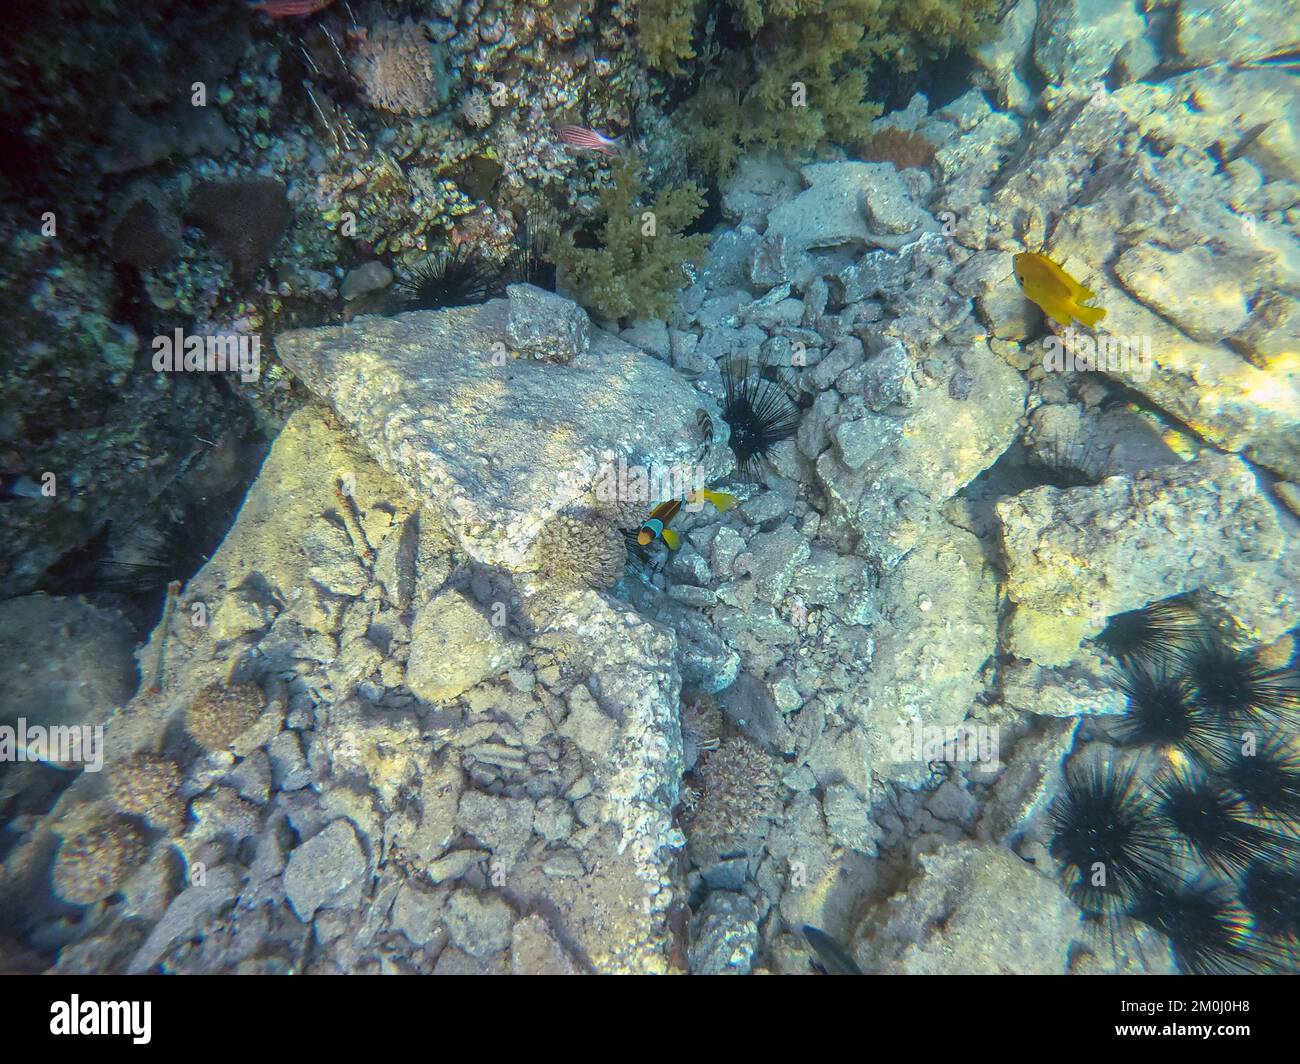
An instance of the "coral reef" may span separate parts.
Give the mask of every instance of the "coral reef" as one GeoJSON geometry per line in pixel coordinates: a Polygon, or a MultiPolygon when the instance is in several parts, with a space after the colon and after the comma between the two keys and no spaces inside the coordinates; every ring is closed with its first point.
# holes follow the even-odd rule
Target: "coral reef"
{"type": "Polygon", "coordinates": [[[1,788],[3,945],[49,972],[810,972],[809,926],[841,947],[840,969],[879,972],[1295,971],[1300,468],[1294,342],[1296,163],[1293,87],[1272,57],[1296,47],[1276,1],[1236,2],[781,0],[329,5],[294,23],[235,9],[191,12],[168,0],[134,20],[95,0],[59,35],[60,1],[16,24],[7,65],[46,97],[43,110],[0,78],[5,141],[0,299],[13,333],[0,431],[7,536],[0,559],[6,710],[45,723],[104,724],[103,776],[70,763],[9,765],[1,788]],[[1016,283],[1011,258],[1030,248],[1094,290],[1114,333],[1082,334],[1046,321],[1016,283]],[[148,338],[190,333],[262,339],[258,381],[153,371],[148,338]],[[678,549],[629,547],[650,505],[701,485],[737,496],[728,508],[682,505],[678,549]],[[597,130],[613,154],[580,149],[557,126],[597,130]],[[426,289],[425,310],[404,305],[396,277],[426,289]],[[141,61],[130,77],[105,69],[126,49],[141,61]],[[33,213],[49,193],[58,233],[33,213]],[[468,285],[447,275],[474,250],[468,285]],[[31,491],[49,469],[56,494],[31,491]]]}

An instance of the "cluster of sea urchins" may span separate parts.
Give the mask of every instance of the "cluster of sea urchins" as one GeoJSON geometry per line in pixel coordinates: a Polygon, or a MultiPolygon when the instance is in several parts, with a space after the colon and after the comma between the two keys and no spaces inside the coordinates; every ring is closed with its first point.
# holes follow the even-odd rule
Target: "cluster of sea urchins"
{"type": "Polygon", "coordinates": [[[1160,767],[1149,780],[1139,776],[1140,758],[1123,770],[1107,759],[1094,759],[1070,767],[1063,791],[1050,809],[1051,853],[1060,865],[1068,893],[1085,914],[1114,928],[1133,919],[1165,934],[1180,970],[1195,974],[1300,971],[1300,747],[1296,736],[1300,711],[1300,677],[1292,667],[1263,660],[1258,652],[1235,651],[1185,604],[1174,599],[1113,618],[1097,641],[1120,661],[1120,683],[1129,707],[1113,728],[1120,745],[1158,751],[1160,767]]]}

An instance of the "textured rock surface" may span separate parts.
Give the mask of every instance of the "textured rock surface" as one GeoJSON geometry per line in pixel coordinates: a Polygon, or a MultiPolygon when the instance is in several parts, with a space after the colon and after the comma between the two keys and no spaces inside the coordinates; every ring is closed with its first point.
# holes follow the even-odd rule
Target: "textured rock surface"
{"type": "Polygon", "coordinates": [[[1080,914],[1055,883],[1003,847],[968,841],[920,858],[921,872],[904,893],[893,898],[866,921],[855,953],[862,968],[887,974],[1066,974],[1069,944],[1078,926],[1080,914]]]}
{"type": "MultiPolygon", "coordinates": [[[[1294,326],[1287,311],[1300,276],[1300,247],[1279,214],[1268,214],[1260,176],[1219,174],[1205,153],[1225,143],[1249,152],[1263,138],[1269,167],[1284,169],[1294,89],[1281,71],[1259,70],[1233,75],[1209,68],[1154,86],[1143,84],[1061,101],[984,203],[969,205],[949,192],[948,201],[958,213],[957,237],[972,248],[1012,250],[1044,241],[1048,219],[1055,219],[1046,251],[1098,295],[1098,305],[1107,308],[1106,333],[1150,354],[1145,364],[1127,359],[1105,370],[1222,448],[1243,453],[1283,474],[1300,466],[1295,440],[1300,416],[1300,372],[1284,352],[1294,349],[1294,326]],[[1178,322],[1205,338],[1239,324],[1221,343],[1197,338],[1179,329],[1178,322]],[[1135,132],[1159,145],[1161,152],[1136,151],[1135,132]],[[1239,297],[1246,299],[1251,315],[1241,323],[1239,297]],[[1106,265],[1112,262],[1122,285],[1112,283],[1106,265]],[[1213,261],[1194,248],[1217,247],[1213,261]]],[[[1013,334],[994,324],[999,336],[1013,334]]]]}
{"type": "Polygon", "coordinates": [[[321,908],[334,904],[346,895],[350,888],[357,884],[366,871],[367,861],[353,826],[344,819],[335,821],[291,852],[284,875],[285,894],[293,909],[304,922],[309,922],[321,908]]]}
{"type": "Polygon", "coordinates": [[[1090,82],[1105,78],[1122,47],[1131,40],[1141,37],[1145,30],[1145,20],[1128,0],[1040,0],[1038,10],[1040,21],[1034,52],[1035,61],[1044,75],[1053,82],[1077,81],[1090,82]]]}
{"type": "Polygon", "coordinates": [[[508,286],[509,304],[507,335],[513,347],[530,357],[565,363],[586,353],[590,345],[590,321],[584,310],[571,301],[533,285],[518,284],[508,286]]]}
{"type": "Polygon", "coordinates": [[[1238,269],[1224,270],[1220,262],[1206,247],[1194,247],[1176,253],[1147,242],[1129,249],[1116,260],[1114,268],[1118,278],[1134,297],[1170,320],[1195,340],[1214,343],[1236,332],[1249,317],[1249,302],[1257,292],[1243,288],[1243,281],[1250,278],[1238,269]]]}
{"type": "Polygon", "coordinates": [[[1110,615],[1134,609],[1168,596],[1204,588],[1220,588],[1230,598],[1233,583],[1252,566],[1273,561],[1282,550],[1282,533],[1274,506],[1261,494],[1255,476],[1243,462],[1230,456],[1206,456],[1197,461],[1127,478],[1111,478],[1097,487],[1066,490],[1040,488],[997,503],[1009,570],[1007,594],[1018,605],[1009,644],[1014,654],[1048,665],[1066,664],[1082,639],[1099,633],[1110,615]]]}
{"type": "Polygon", "coordinates": [[[36,593],[0,603],[0,649],[10,663],[0,679],[0,724],[13,725],[20,716],[31,725],[97,725],[132,695],[137,681],[130,628],[119,614],[78,601],[36,593]]]}
{"type": "Polygon", "coordinates": [[[794,247],[804,249],[845,245],[878,246],[896,248],[917,235],[922,226],[934,229],[936,225],[930,216],[913,205],[906,187],[891,164],[842,162],[809,164],[799,170],[808,188],[798,196],[771,211],[767,220],[767,233],[773,237],[783,237],[794,247]]]}
{"type": "Polygon", "coordinates": [[[871,679],[863,691],[868,696],[848,709],[865,730],[871,755],[849,778],[864,796],[871,793],[866,782],[873,772],[887,778],[920,779],[930,774],[926,764],[896,759],[893,748],[896,737],[917,725],[951,728],[966,717],[984,686],[979,671],[996,647],[996,584],[975,537],[950,526],[933,530],[900,564],[878,606],[880,621],[872,627],[876,642],[871,679]]]}
{"type": "Polygon", "coordinates": [[[1031,106],[1032,94],[1026,82],[1027,70],[1037,16],[1038,6],[1036,0],[1016,0],[1001,21],[991,39],[975,46],[971,51],[981,71],[976,77],[996,90],[999,105],[1008,110],[1021,111],[1031,106]]]}
{"type": "Polygon", "coordinates": [[[593,334],[589,353],[567,366],[506,357],[501,365],[493,360],[510,349],[507,301],[494,301],[480,307],[439,313],[415,312],[392,318],[360,318],[345,326],[291,332],[277,337],[277,348],[286,363],[314,391],[329,402],[385,468],[401,476],[444,514],[464,551],[481,562],[521,569],[542,523],[589,490],[600,465],[620,458],[647,466],[689,462],[696,449],[695,398],[689,386],[663,364],[601,331],[593,334]]]}
{"type": "Polygon", "coordinates": [[[1288,0],[1182,0],[1178,6],[1176,21],[1177,46],[1180,53],[1191,62],[1203,64],[1226,58],[1241,62],[1282,54],[1300,47],[1300,30],[1297,26],[1295,6],[1288,0]]]}
{"type": "Polygon", "coordinates": [[[519,647],[511,647],[501,633],[484,614],[459,593],[450,590],[425,603],[417,613],[411,629],[411,648],[407,664],[406,683],[414,693],[429,701],[440,702],[452,699],[508,665],[516,663],[522,651],[519,647]]]}
{"type": "MultiPolygon", "coordinates": [[[[419,619],[470,610],[490,620],[493,601],[510,602],[506,589],[474,588],[472,572],[439,521],[316,409],[294,416],[278,438],[225,543],[188,585],[167,631],[161,678],[166,697],[138,695],[106,731],[106,771],[144,747],[180,761],[191,799],[192,823],[155,843],[156,853],[180,853],[188,877],[202,864],[219,891],[195,886],[177,895],[170,875],[150,888],[148,927],[127,935],[115,909],[92,924],[66,962],[104,970],[232,971],[301,969],[313,941],[311,970],[369,971],[397,963],[405,970],[508,970],[511,965],[605,972],[680,971],[670,924],[679,905],[672,816],[682,770],[675,643],[672,633],[591,592],[574,592],[533,616],[526,639],[512,604],[506,639],[529,659],[481,678],[451,702],[422,703],[405,678],[423,628],[419,619]],[[264,685],[271,701],[262,718],[231,751],[196,757],[179,726],[189,700],[206,686],[233,680],[264,685]],[[265,624],[226,637],[190,622],[199,603],[211,619],[230,603],[256,604],[265,624]],[[532,924],[516,933],[515,895],[533,899],[553,914],[549,944],[532,924]]],[[[49,863],[60,836],[93,827],[104,816],[94,779],[83,775],[63,794],[55,808],[6,855],[1,882],[6,897],[25,897],[29,919],[50,919],[49,863]]],[[[162,631],[141,654],[153,662],[162,631]]]]}
{"type": "MultiPolygon", "coordinates": [[[[852,945],[864,968],[891,971],[1167,971],[1175,963],[1149,929],[1114,950],[1097,949],[1052,875],[1050,808],[1075,749],[1106,755],[1126,698],[1095,635],[1113,613],[1187,590],[1196,609],[1238,647],[1284,660],[1300,608],[1297,418],[1297,103],[1293,75],[1240,59],[1287,36],[1232,4],[1019,0],[976,51],[980,86],[933,112],[923,96],[873,124],[865,149],[896,162],[824,161],[799,169],[772,155],[747,155],[721,190],[725,224],[669,315],[608,336],[566,299],[520,285],[487,306],[368,319],[281,338],[284,361],[325,401],[289,419],[230,533],[141,654],[162,692],[135,698],[108,726],[107,778],[156,757],[180,774],[179,808],[82,776],[59,797],[24,792],[0,873],[2,895],[57,971],[538,973],[811,971],[804,923],[852,945]],[[1041,249],[1098,292],[1108,336],[1150,345],[1149,362],[1060,371],[1044,359],[1055,330],[1011,276],[1013,253],[1041,249]],[[679,513],[680,551],[640,550],[623,539],[645,511],[590,492],[601,463],[694,463],[700,453],[709,484],[736,493],[738,506],[679,513]],[[761,359],[787,368],[799,428],[745,475],[731,478],[722,366],[761,359]],[[152,823],[108,870],[86,873],[79,920],[50,897],[51,862],[136,809],[152,823]],[[200,691],[254,694],[259,713],[238,735],[198,750],[183,728],[200,691]],[[1197,17],[1227,22],[1220,41],[1197,40],[1197,17]]],[[[284,264],[275,292],[325,306],[341,275],[284,264]]],[[[129,257],[152,262],[169,247],[155,224],[129,257]]],[[[478,100],[508,156],[512,116],[478,100]]],[[[493,237],[487,213],[461,218],[457,235],[493,237]]],[[[304,185],[285,180],[296,212],[304,185]]]]}
{"type": "Polygon", "coordinates": [[[692,973],[706,975],[749,975],[758,941],[757,911],[752,902],[743,896],[723,891],[716,891],[709,895],[704,907],[696,917],[690,956],[692,973]]]}

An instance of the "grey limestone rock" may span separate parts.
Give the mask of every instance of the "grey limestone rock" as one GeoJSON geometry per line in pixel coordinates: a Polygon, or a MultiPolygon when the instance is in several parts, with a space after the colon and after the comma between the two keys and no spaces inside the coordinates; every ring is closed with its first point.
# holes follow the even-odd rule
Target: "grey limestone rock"
{"type": "Polygon", "coordinates": [[[1122,47],[1131,40],[1141,37],[1145,31],[1145,20],[1129,0],[1040,0],[1034,55],[1038,67],[1048,79],[1059,84],[1067,81],[1092,82],[1105,77],[1122,47]]]}
{"type": "Polygon", "coordinates": [[[855,952],[861,967],[886,974],[1066,974],[1069,946],[1078,929],[1080,913],[1056,884],[1005,847],[965,840],[920,858],[920,872],[906,890],[888,901],[863,923],[855,952]]]}
{"type": "Polygon", "coordinates": [[[712,891],[696,918],[690,951],[691,972],[698,975],[749,975],[758,945],[758,912],[752,901],[743,895],[725,891],[712,891]]]}
{"type": "Polygon", "coordinates": [[[530,284],[513,284],[508,286],[509,312],[506,335],[513,346],[529,357],[565,364],[586,353],[590,346],[590,321],[585,311],[572,301],[530,284]]]}
{"type": "Polygon", "coordinates": [[[445,907],[444,918],[452,943],[470,956],[480,958],[490,956],[507,948],[511,943],[511,926],[513,911],[505,901],[493,894],[482,894],[465,889],[452,892],[445,907]]]}
{"type": "Polygon", "coordinates": [[[316,393],[327,400],[382,466],[396,474],[435,506],[464,550],[476,560],[517,570],[527,568],[528,551],[543,523],[590,490],[600,469],[621,457],[651,467],[692,461],[696,445],[696,392],[669,367],[603,332],[593,333],[589,352],[569,365],[493,356],[510,349],[508,301],[496,300],[479,307],[403,314],[393,318],[361,317],[343,326],[293,331],[277,337],[277,347],[286,364],[316,393]]]}
{"type": "Polygon", "coordinates": [[[406,684],[420,697],[433,702],[443,702],[455,698],[488,677],[518,664],[524,648],[511,644],[499,628],[459,591],[447,590],[418,609],[411,631],[411,643],[406,672],[406,684]]]}
{"type": "Polygon", "coordinates": [[[1018,656],[1046,665],[1064,665],[1072,659],[1082,639],[1098,634],[1111,616],[1179,593],[1211,588],[1230,598],[1233,586],[1254,567],[1274,561],[1282,553],[1283,537],[1276,509],[1261,492],[1254,473],[1235,456],[1209,454],[1194,461],[1104,481],[1099,486],[1070,489],[1037,488],[996,503],[1009,570],[1006,593],[1018,607],[1012,617],[1008,646],[1018,656]]]}
{"type": "Polygon", "coordinates": [[[1245,62],[1282,54],[1300,48],[1300,23],[1294,3],[1289,0],[1180,0],[1176,17],[1177,46],[1181,55],[1192,63],[1207,64],[1222,60],[1245,62]]]}
{"type": "Polygon", "coordinates": [[[343,899],[367,874],[367,859],[353,825],[340,817],[291,852],[284,876],[285,893],[296,914],[305,922],[309,922],[319,910],[343,899]]]}

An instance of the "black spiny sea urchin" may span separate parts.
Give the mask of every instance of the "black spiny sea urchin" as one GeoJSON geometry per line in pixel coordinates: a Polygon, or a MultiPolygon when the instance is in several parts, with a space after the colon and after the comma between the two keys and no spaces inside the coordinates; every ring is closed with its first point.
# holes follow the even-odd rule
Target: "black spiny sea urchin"
{"type": "Polygon", "coordinates": [[[1164,660],[1135,657],[1127,660],[1116,682],[1128,701],[1127,713],[1115,721],[1116,736],[1127,745],[1174,747],[1191,754],[1205,757],[1218,745],[1232,741],[1231,727],[1220,714],[1196,701],[1186,679],[1172,671],[1164,660]]]}
{"type": "Polygon", "coordinates": [[[1300,958],[1300,894],[1300,865],[1293,863],[1276,863],[1272,861],[1261,861],[1252,865],[1243,877],[1240,890],[1241,898],[1253,917],[1256,931],[1259,935],[1286,944],[1292,968],[1300,958]]]}
{"type": "Polygon", "coordinates": [[[757,374],[751,375],[749,362],[743,359],[738,363],[729,360],[723,367],[723,379],[726,395],[722,415],[730,428],[730,445],[742,473],[752,478],[756,474],[758,462],[768,457],[776,444],[793,436],[798,426],[799,410],[788,394],[790,387],[788,372],[766,365],[761,365],[757,374]]]}
{"type": "Polygon", "coordinates": [[[517,247],[506,263],[503,278],[505,284],[526,283],[551,291],[556,291],[557,275],[553,252],[559,238],[559,226],[557,213],[549,204],[540,201],[530,206],[523,221],[519,223],[516,233],[517,247]]]}
{"type": "Polygon", "coordinates": [[[434,310],[480,303],[487,297],[491,282],[490,272],[481,259],[462,245],[456,245],[451,249],[429,257],[412,269],[408,276],[399,279],[398,284],[405,293],[409,306],[415,309],[434,310]]]}
{"type": "MultiPolygon", "coordinates": [[[[1286,834],[1300,834],[1300,753],[1284,735],[1258,737],[1248,733],[1240,739],[1218,744],[1211,750],[1216,775],[1247,803],[1256,816],[1266,819],[1271,826],[1286,834]]],[[[1296,905],[1300,911],[1300,893],[1296,905]]]]}
{"type": "Polygon", "coordinates": [[[1068,893],[1086,914],[1113,915],[1125,911],[1140,887],[1158,877],[1167,866],[1171,850],[1169,837],[1150,803],[1134,786],[1134,769],[1119,770],[1111,763],[1091,763],[1067,772],[1065,792],[1054,801],[1049,814],[1052,831],[1050,853],[1063,864],[1068,893]]]}
{"type": "Polygon", "coordinates": [[[1196,697],[1204,705],[1223,714],[1236,724],[1268,730],[1275,721],[1290,729],[1300,729],[1300,676],[1290,668],[1271,668],[1262,663],[1254,653],[1248,651],[1238,652],[1213,635],[1205,635],[1188,648],[1179,652],[1196,697]]]}
{"type": "Polygon", "coordinates": [[[1186,843],[1193,853],[1210,867],[1227,875],[1238,874],[1255,861],[1279,856],[1285,851],[1296,849],[1295,841],[1269,830],[1252,819],[1244,801],[1216,777],[1181,767],[1153,784],[1153,788],[1159,797],[1157,807],[1160,814],[1186,843]]]}
{"type": "Polygon", "coordinates": [[[1166,876],[1143,884],[1135,900],[1133,916],[1167,936],[1180,969],[1186,974],[1246,974],[1267,970],[1268,964],[1263,959],[1248,952],[1244,945],[1249,932],[1249,916],[1235,900],[1229,886],[1207,877],[1191,881],[1176,880],[1166,876]]]}
{"type": "Polygon", "coordinates": [[[1177,598],[1151,603],[1145,607],[1112,616],[1096,641],[1111,655],[1123,661],[1138,659],[1149,661],[1170,658],[1187,648],[1192,641],[1205,636],[1207,628],[1191,606],[1177,598]]]}

